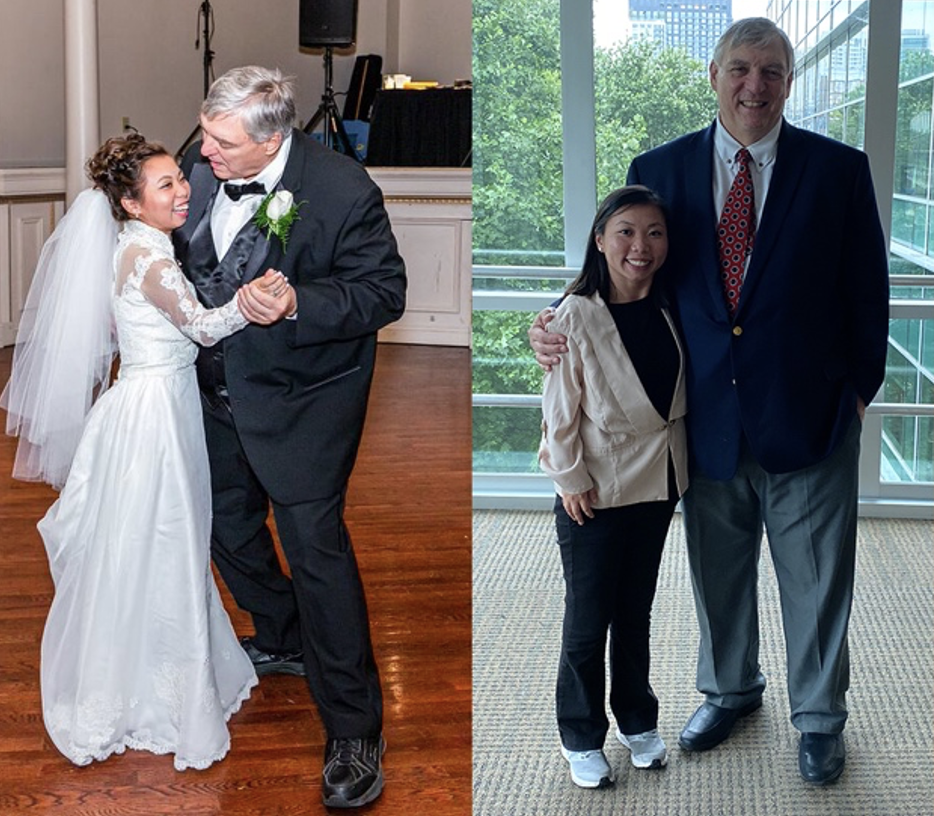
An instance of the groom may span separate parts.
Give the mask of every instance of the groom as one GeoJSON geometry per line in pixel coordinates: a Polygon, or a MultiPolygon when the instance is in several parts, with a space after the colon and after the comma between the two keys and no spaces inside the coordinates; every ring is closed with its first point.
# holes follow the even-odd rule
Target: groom
{"type": "Polygon", "coordinates": [[[379,190],[360,166],[291,127],[296,115],[292,80],[271,69],[245,67],[231,70],[214,83],[201,108],[202,139],[181,162],[192,188],[189,219],[174,235],[177,256],[206,306],[226,303],[241,284],[272,268],[282,271],[295,291],[285,304],[260,292],[240,304],[249,315],[284,318],[265,328],[251,326],[199,355],[198,366],[213,490],[212,557],[238,605],[251,613],[256,635],[242,642],[258,673],[305,674],[328,735],[322,785],[326,806],[357,807],[376,799],[382,790],[382,694],[370,638],[366,601],[343,515],[345,492],[360,441],[375,358],[377,330],[403,315],[406,277],[379,190]],[[270,505],[292,580],[282,573],[266,521],[270,505]]]}

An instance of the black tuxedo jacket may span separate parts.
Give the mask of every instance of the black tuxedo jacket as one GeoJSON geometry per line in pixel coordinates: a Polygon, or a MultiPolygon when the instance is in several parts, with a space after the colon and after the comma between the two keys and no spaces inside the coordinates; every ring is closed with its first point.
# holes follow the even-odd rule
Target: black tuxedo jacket
{"type": "Polygon", "coordinates": [[[824,459],[837,447],[856,415],[857,395],[868,405],[883,381],[887,346],[888,318],[887,254],[866,155],[850,147],[783,122],[771,181],[735,318],[731,321],[720,285],[712,177],[715,126],[683,137],[637,157],[629,168],[628,181],[656,189],[668,204],[670,247],[664,271],[669,277],[671,301],[687,348],[688,436],[693,465],[713,479],[729,479],[735,474],[743,435],[760,465],[772,474],[803,469],[824,459]]]}
{"type": "Polygon", "coordinates": [[[287,504],[334,495],[347,484],[361,437],[374,364],[377,329],[401,317],[405,305],[406,273],[393,236],[380,191],[360,165],[295,130],[280,187],[293,193],[300,218],[293,223],[285,250],[276,235],[269,238],[249,221],[222,260],[216,259],[210,234],[210,209],[220,184],[200,155],[200,143],[191,147],[181,165],[192,187],[188,221],[173,234],[178,259],[206,305],[213,307],[229,300],[239,286],[273,268],[283,272],[297,292],[298,318],[263,327],[252,324],[222,342],[221,355],[215,360],[208,348],[199,357],[199,378],[210,381],[211,365],[221,365],[239,437],[253,470],[274,500],[287,504]]]}

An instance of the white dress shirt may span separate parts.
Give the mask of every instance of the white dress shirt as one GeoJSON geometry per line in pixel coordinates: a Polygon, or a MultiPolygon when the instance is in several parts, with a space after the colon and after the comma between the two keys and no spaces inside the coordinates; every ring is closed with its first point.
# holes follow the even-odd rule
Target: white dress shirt
{"type": "MultiPolygon", "coordinates": [[[[714,206],[718,219],[721,213],[738,168],[736,153],[744,147],[734,139],[718,120],[714,135],[715,154],[714,159],[713,186],[714,206]]],[[[767,135],[747,148],[752,159],[749,165],[755,193],[756,217],[756,225],[760,222],[769,187],[777,151],[777,144],[782,122],[780,120],[767,135]]]]}
{"type": "Polygon", "coordinates": [[[211,218],[211,227],[217,259],[222,259],[230,247],[239,232],[255,214],[265,196],[261,195],[246,195],[235,201],[228,197],[222,188],[224,183],[242,184],[248,181],[254,181],[263,183],[268,194],[273,191],[283,175],[290,149],[292,136],[288,134],[272,160],[260,173],[249,179],[231,179],[223,181],[215,197],[211,218]]]}

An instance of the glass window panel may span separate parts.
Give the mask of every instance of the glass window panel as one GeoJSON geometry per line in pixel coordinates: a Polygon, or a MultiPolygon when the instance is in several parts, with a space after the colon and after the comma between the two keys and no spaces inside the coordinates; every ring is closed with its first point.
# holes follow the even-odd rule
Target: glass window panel
{"type": "Polygon", "coordinates": [[[865,89],[868,58],[868,29],[864,28],[854,34],[847,44],[848,51],[847,70],[847,101],[863,100],[865,96],[865,89]]]}
{"type": "MultiPolygon", "coordinates": [[[[474,247],[483,252],[485,264],[498,251],[550,252],[554,265],[563,265],[563,203],[558,0],[474,0],[474,91],[473,176],[474,247]]],[[[550,265],[536,254],[534,263],[550,265]]]]}
{"type": "Polygon", "coordinates": [[[925,218],[927,208],[923,205],[897,198],[893,202],[893,212],[892,237],[893,241],[914,249],[920,252],[924,252],[926,231],[925,218]]]}
{"type": "Polygon", "coordinates": [[[499,311],[491,310],[473,312],[473,392],[479,394],[541,394],[542,371],[535,361],[528,342],[527,332],[536,312],[522,311],[499,311]]]}
{"type": "Polygon", "coordinates": [[[899,92],[896,134],[895,175],[894,179],[895,193],[917,197],[926,197],[929,192],[931,161],[931,124],[932,94],[934,90],[934,77],[902,85],[899,92]]]}
{"type": "Polygon", "coordinates": [[[846,102],[847,92],[848,71],[847,60],[849,51],[846,42],[831,52],[831,70],[828,89],[828,105],[833,106],[838,106],[846,102]]]}
{"type": "Polygon", "coordinates": [[[815,80],[816,85],[815,90],[815,112],[823,112],[827,110],[830,104],[830,52],[825,52],[819,59],[817,64],[815,80]]]}
{"type": "Polygon", "coordinates": [[[823,38],[830,32],[831,20],[830,13],[831,2],[828,0],[820,0],[817,13],[819,19],[818,34],[818,38],[823,38]]]}
{"type": "MultiPolygon", "coordinates": [[[[473,236],[474,264],[490,266],[562,267],[565,263],[564,245],[559,0],[474,0],[474,75],[473,236]]],[[[473,391],[478,394],[528,395],[541,393],[541,371],[533,359],[526,333],[535,312],[502,310],[473,312],[473,391]]],[[[485,472],[537,473],[536,455],[540,423],[539,408],[475,407],[474,412],[475,468],[485,472]]],[[[475,290],[483,292],[550,292],[563,290],[563,282],[481,276],[474,281],[475,290]]]]}
{"type": "Polygon", "coordinates": [[[907,336],[897,336],[901,333],[897,328],[891,333],[887,359],[886,374],[882,389],[881,401],[888,403],[916,403],[918,394],[918,371],[913,359],[903,351],[908,341],[907,336]]]}
{"type": "Polygon", "coordinates": [[[796,74],[792,87],[792,91],[786,103],[785,114],[789,121],[798,122],[802,116],[802,106],[801,95],[796,92],[799,80],[796,74]]]}
{"type": "MultiPolygon", "coordinates": [[[[595,57],[596,150],[598,183],[597,201],[624,183],[629,164],[636,155],[686,133],[708,126],[716,115],[716,97],[710,86],[705,62],[689,54],[686,48],[663,48],[656,40],[635,37],[627,43],[617,43],[609,47],[601,46],[600,32],[595,32],[595,57]]],[[[699,43],[695,50],[699,53],[707,48],[707,44],[699,43]]]]}
{"type": "Polygon", "coordinates": [[[832,23],[832,27],[835,27],[841,24],[846,18],[849,12],[848,3],[844,2],[839,2],[834,4],[831,14],[832,23]]]}
{"type": "Polygon", "coordinates": [[[864,102],[858,102],[847,106],[844,116],[845,126],[845,137],[844,141],[848,144],[857,148],[862,149],[865,139],[865,106],[864,102]]]}
{"type": "Polygon", "coordinates": [[[934,418],[927,417],[884,416],[883,420],[882,469],[881,475],[884,482],[908,483],[931,482],[934,478],[934,468],[931,451],[934,447],[934,418]]]}
{"type": "Polygon", "coordinates": [[[486,276],[475,274],[473,281],[473,291],[529,292],[545,292],[550,293],[564,291],[570,278],[546,279],[517,277],[509,278],[486,276]]]}
{"type": "MultiPolygon", "coordinates": [[[[475,0],[475,154],[474,158],[475,264],[494,266],[562,267],[565,263],[560,118],[559,0],[475,0]]],[[[595,87],[598,185],[594,201],[622,182],[631,158],[646,149],[709,123],[715,115],[715,100],[706,80],[706,55],[698,44],[678,50],[663,47],[701,34],[682,12],[693,4],[666,4],[663,20],[642,14],[640,38],[617,37],[595,17],[595,87]]],[[[521,405],[474,406],[475,464],[478,472],[536,473],[541,409],[524,401],[540,394],[541,374],[528,349],[526,330],[533,316],[525,298],[521,310],[508,311],[509,298],[533,291],[549,295],[562,289],[563,281],[497,278],[479,270],[474,289],[485,294],[503,292],[503,309],[474,312],[475,394],[509,394],[521,405]]],[[[863,149],[868,29],[849,16],[858,10],[863,21],[864,0],[776,0],[768,6],[795,43],[799,69],[785,113],[790,120],[863,149]],[[817,59],[816,47],[826,48],[830,31],[848,37],[817,59]]],[[[934,237],[932,218],[931,124],[934,72],[931,56],[934,0],[904,0],[892,252],[892,274],[932,274],[934,237]]],[[[934,361],[933,321],[901,318],[892,321],[888,371],[879,401],[930,404],[934,401],[931,372],[934,361]]],[[[932,417],[883,416],[881,478],[890,483],[932,480],[932,417]]],[[[934,286],[894,286],[892,297],[905,300],[932,301],[934,286]]],[[[595,0],[594,9],[621,11],[631,5],[614,0],[595,0]]]]}
{"type": "Polygon", "coordinates": [[[845,141],[844,122],[845,111],[841,108],[836,108],[828,113],[827,118],[827,135],[836,140],[841,141],[845,141]]]}
{"type": "Polygon", "coordinates": [[[892,299],[913,300],[934,300],[934,287],[898,286],[892,286],[890,290],[890,296],[892,299]]]}
{"type": "Polygon", "coordinates": [[[814,66],[810,65],[805,70],[801,78],[799,88],[803,89],[802,96],[802,114],[806,117],[810,117],[815,113],[816,107],[816,72],[814,66]]]}
{"type": "Polygon", "coordinates": [[[902,52],[899,65],[901,83],[920,77],[928,75],[934,70],[934,58],[931,53],[931,41],[934,34],[934,4],[926,0],[906,0],[902,4],[902,52]]]}
{"type": "Polygon", "coordinates": [[[541,472],[538,466],[537,455],[541,433],[541,409],[537,407],[515,407],[475,406],[472,413],[473,429],[473,464],[475,472],[490,473],[532,474],[541,472]]]}

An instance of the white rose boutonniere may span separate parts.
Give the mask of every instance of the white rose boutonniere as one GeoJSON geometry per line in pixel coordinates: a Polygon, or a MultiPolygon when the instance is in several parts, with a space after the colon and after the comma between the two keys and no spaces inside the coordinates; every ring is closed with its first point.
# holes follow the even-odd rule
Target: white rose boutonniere
{"type": "Polygon", "coordinates": [[[295,203],[292,193],[286,190],[282,190],[268,194],[263,200],[253,219],[259,228],[266,231],[267,240],[273,235],[277,236],[286,250],[291,225],[296,219],[300,220],[298,213],[299,207],[306,202],[295,203]]]}

